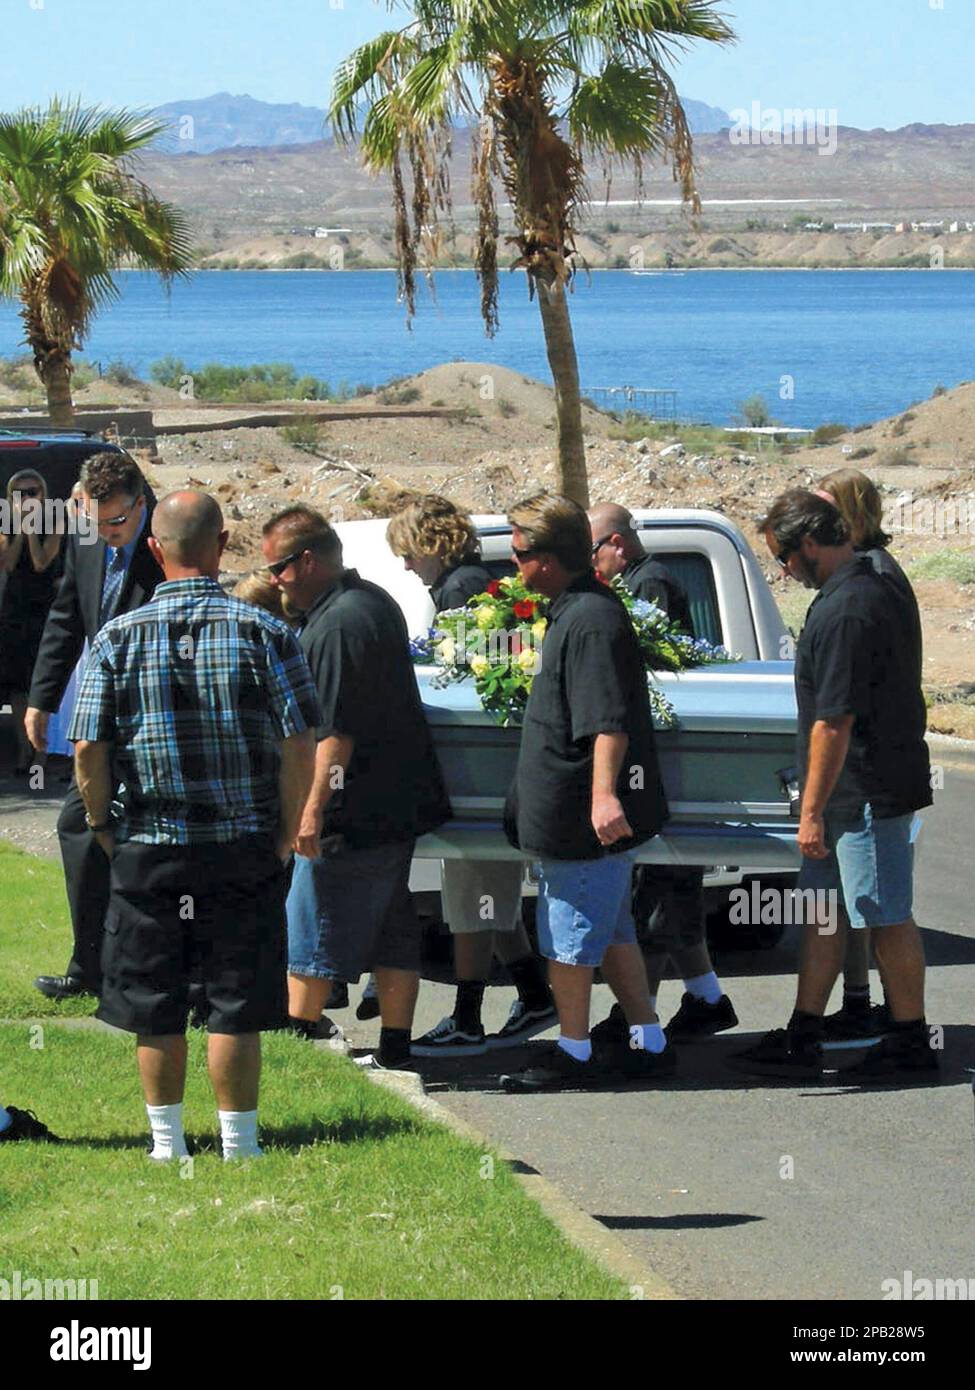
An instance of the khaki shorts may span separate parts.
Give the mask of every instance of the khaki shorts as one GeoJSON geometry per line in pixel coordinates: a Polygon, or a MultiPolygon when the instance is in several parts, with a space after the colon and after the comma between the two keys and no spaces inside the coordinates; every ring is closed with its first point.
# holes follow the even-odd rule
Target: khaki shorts
{"type": "Polygon", "coordinates": [[[519,918],[524,866],[521,861],[483,861],[454,859],[442,861],[442,904],[443,916],[452,934],[472,934],[490,930],[509,932],[516,928],[519,918]]]}

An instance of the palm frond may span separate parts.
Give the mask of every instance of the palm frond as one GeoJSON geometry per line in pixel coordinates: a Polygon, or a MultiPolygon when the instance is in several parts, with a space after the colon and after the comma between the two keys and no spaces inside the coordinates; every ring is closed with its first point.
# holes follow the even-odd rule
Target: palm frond
{"type": "Polygon", "coordinates": [[[340,63],[334,75],[328,111],[337,139],[351,140],[355,137],[360,104],[364,101],[376,101],[383,95],[398,77],[397,64],[402,62],[408,47],[408,40],[403,30],[384,32],[356,49],[340,63]]]}

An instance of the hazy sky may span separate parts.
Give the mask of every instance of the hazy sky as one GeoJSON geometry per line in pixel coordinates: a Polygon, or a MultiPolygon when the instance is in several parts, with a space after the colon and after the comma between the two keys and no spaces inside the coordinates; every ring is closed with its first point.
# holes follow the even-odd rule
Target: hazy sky
{"type": "MultiPolygon", "coordinates": [[[[5,109],[44,103],[52,94],[78,95],[88,104],[143,106],[206,96],[223,89],[270,101],[325,105],[333,66],[352,47],[378,31],[405,23],[405,8],[396,6],[391,17],[383,0],[0,0],[1,106],[5,109]]],[[[975,120],[971,78],[975,56],[975,0],[724,0],[719,7],[731,20],[741,40],[735,48],[694,49],[678,65],[681,94],[730,110],[760,101],[765,107],[835,107],[841,125],[894,127],[913,121],[959,123],[975,120]]]]}

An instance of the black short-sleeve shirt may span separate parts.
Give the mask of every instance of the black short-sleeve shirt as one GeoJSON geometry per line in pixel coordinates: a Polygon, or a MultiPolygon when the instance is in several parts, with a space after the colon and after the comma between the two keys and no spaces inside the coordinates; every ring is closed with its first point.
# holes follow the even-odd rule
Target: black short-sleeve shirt
{"type": "Polygon", "coordinates": [[[324,719],[317,732],[319,740],[332,735],[348,735],[354,739],[353,756],[344,776],[344,786],[333,791],[326,810],[324,834],[342,833],[351,847],[360,848],[408,839],[428,831],[449,818],[450,807],[428,725],[424,716],[410,656],[406,625],[398,605],[382,588],[361,579],[355,570],[345,570],[336,584],[309,609],[300,640],[319,693],[324,719]]]}
{"type": "Polygon", "coordinates": [[[462,559],[457,565],[445,571],[429,589],[437,613],[462,607],[474,596],[485,591],[493,576],[476,555],[462,559]]]}
{"type": "Polygon", "coordinates": [[[654,603],[689,637],[695,636],[687,594],[683,587],[671,576],[666,567],[648,554],[630,561],[622,572],[622,580],[634,597],[654,603]]]}
{"type": "Polygon", "coordinates": [[[633,848],[656,834],[667,815],[666,801],[659,775],[646,673],[634,631],[624,608],[613,592],[590,573],[577,579],[551,605],[548,627],[524,717],[518,765],[504,816],[510,842],[543,858],[591,859],[633,848]],[[607,849],[600,845],[591,824],[591,808],[594,740],[598,733],[627,733],[629,740],[616,789],[634,836],[607,849]]]}
{"type": "Polygon", "coordinates": [[[868,802],[878,819],[901,815],[931,804],[929,756],[925,741],[926,713],[920,682],[920,650],[910,603],[895,585],[877,575],[868,556],[858,556],[832,574],[810,606],[797,649],[795,675],[798,709],[798,754],[801,784],[805,785],[811,727],[818,720],[854,715],[848,755],[826,809],[832,815],[857,815],[868,802]]]}

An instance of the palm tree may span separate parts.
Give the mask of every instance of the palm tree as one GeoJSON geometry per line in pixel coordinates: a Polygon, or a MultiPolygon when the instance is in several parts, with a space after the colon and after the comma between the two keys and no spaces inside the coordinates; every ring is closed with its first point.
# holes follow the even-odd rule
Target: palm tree
{"type": "Polygon", "coordinates": [[[537,298],[556,395],[560,490],[587,506],[588,496],[577,359],[566,295],[574,274],[575,224],[586,197],[585,162],[592,159],[608,172],[620,162],[635,170],[639,189],[645,159],[668,157],[685,204],[697,211],[691,134],[666,61],[691,40],[733,41],[734,33],[706,0],[411,0],[412,20],[403,29],[386,31],[348,55],[335,74],[329,112],[339,139],[355,139],[360,106],[367,106],[360,143],[366,166],[391,173],[400,291],[410,317],[414,312],[417,269],[428,271],[439,247],[438,220],[453,208],[446,169],[452,129],[461,120],[471,121],[473,194],[477,216],[475,264],[481,287],[481,311],[489,335],[498,325],[498,217],[494,185],[499,181],[514,214],[516,258],[512,267],[526,270],[530,295],[537,298]],[[409,163],[413,190],[408,198],[403,162],[409,163]]]}
{"type": "Polygon", "coordinates": [[[19,299],[27,344],[32,351],[36,371],[47,392],[50,421],[55,426],[71,426],[74,416],[71,389],[72,353],[81,347],[97,310],[119,294],[111,273],[124,265],[157,271],[167,282],[186,273],[192,265],[191,244],[182,213],[160,200],[132,173],[131,156],[165,131],[165,124],[131,111],[104,112],[54,100],[46,111],[28,110],[0,117],[0,294],[19,299]]]}

